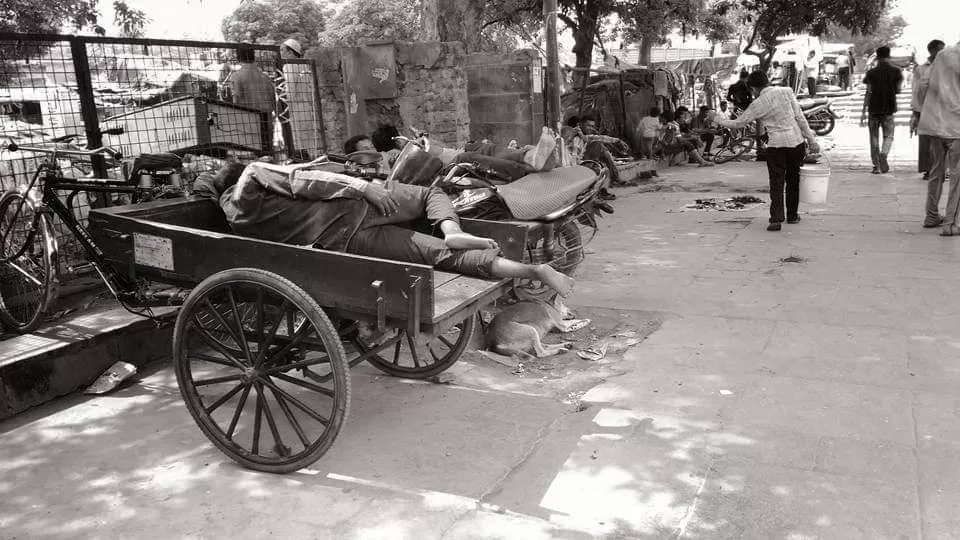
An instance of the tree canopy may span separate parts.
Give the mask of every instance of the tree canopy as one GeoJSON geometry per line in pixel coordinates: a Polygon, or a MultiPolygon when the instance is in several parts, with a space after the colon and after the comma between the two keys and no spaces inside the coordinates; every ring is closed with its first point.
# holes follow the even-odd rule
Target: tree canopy
{"type": "Polygon", "coordinates": [[[902,35],[908,24],[904,18],[898,15],[892,17],[886,13],[878,22],[875,30],[868,33],[855,33],[850,30],[839,27],[834,27],[826,34],[832,39],[839,41],[853,43],[854,51],[857,56],[868,56],[873,53],[875,49],[883,45],[891,46],[895,44],[902,35]]]}
{"type": "Polygon", "coordinates": [[[94,27],[97,23],[99,13],[97,8],[98,0],[0,0],[0,31],[11,32],[38,33],[59,33],[62,27],[67,23],[77,29],[88,27],[94,27]]]}
{"type": "Polygon", "coordinates": [[[291,37],[301,42],[306,49],[318,44],[319,38],[325,27],[325,19],[322,6],[314,0],[249,0],[244,2],[231,14],[222,21],[221,28],[225,38],[229,41],[256,43],[279,43],[291,37]]]}
{"type": "Polygon", "coordinates": [[[865,34],[874,30],[887,8],[887,0],[722,0],[713,7],[718,16],[735,16],[734,22],[748,29],[747,45],[742,52],[759,56],[762,69],[766,69],[776,51],[777,38],[788,34],[806,32],[818,36],[825,35],[832,23],[858,34],[865,34]]]}
{"type": "Polygon", "coordinates": [[[319,39],[321,45],[333,47],[342,46],[357,46],[370,41],[389,40],[418,40],[422,34],[420,19],[421,8],[419,0],[355,0],[346,4],[328,21],[326,30],[321,33],[319,39]]]}

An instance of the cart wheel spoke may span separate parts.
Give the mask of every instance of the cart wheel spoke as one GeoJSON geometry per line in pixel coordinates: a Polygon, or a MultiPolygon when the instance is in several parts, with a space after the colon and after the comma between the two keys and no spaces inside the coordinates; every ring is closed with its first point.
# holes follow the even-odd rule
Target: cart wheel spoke
{"type": "Polygon", "coordinates": [[[393,361],[393,365],[399,367],[399,361],[402,348],[402,339],[396,343],[393,361]]]}
{"type": "Polygon", "coordinates": [[[255,385],[256,398],[255,419],[254,421],[253,436],[251,451],[254,455],[259,453],[259,447],[261,427],[261,422],[263,406],[263,402],[262,387],[258,385],[255,385]]]}
{"type": "Polygon", "coordinates": [[[264,374],[273,376],[278,373],[284,373],[296,369],[300,369],[321,364],[327,364],[331,361],[328,356],[324,355],[321,357],[307,360],[297,361],[292,363],[279,366],[273,366],[268,369],[263,371],[264,374]]]}
{"type": "Polygon", "coordinates": [[[204,386],[242,380],[244,377],[244,373],[218,377],[207,379],[195,380],[194,383],[195,386],[204,386]]]}
{"type": "Polygon", "coordinates": [[[306,435],[306,434],[287,403],[281,395],[271,388],[274,397],[289,423],[294,430],[304,447],[310,447],[310,442],[306,435]]]}
{"type": "Polygon", "coordinates": [[[313,391],[330,397],[334,397],[334,392],[331,390],[309,382],[292,377],[283,373],[278,373],[272,376],[284,381],[313,391]]]}
{"type": "Polygon", "coordinates": [[[245,386],[243,383],[239,383],[232,389],[226,394],[205,409],[208,414],[211,414],[216,411],[219,407],[225,403],[231,398],[245,386]]]}
{"type": "Polygon", "coordinates": [[[264,379],[262,383],[281,395],[291,404],[324,425],[329,424],[329,419],[318,413],[298,399],[276,385],[268,379],[264,379]]]}
{"type": "Polygon", "coordinates": [[[446,345],[449,349],[453,349],[455,344],[451,342],[448,338],[443,335],[441,335],[437,338],[446,345]]]}
{"type": "Polygon", "coordinates": [[[228,287],[226,291],[232,314],[237,325],[239,343],[249,365],[255,365],[249,349],[249,345],[245,336],[243,325],[243,320],[240,315],[235,296],[234,291],[232,287],[228,287]]]}
{"type": "MultiPolygon", "coordinates": [[[[269,335],[264,343],[258,348],[258,356],[256,360],[255,366],[259,368],[268,354],[268,352],[274,341],[280,328],[282,317],[278,317],[269,335]]],[[[285,312],[289,306],[289,301],[285,299],[280,308],[281,313],[285,312]]]]}
{"type": "Polygon", "coordinates": [[[190,356],[191,359],[225,366],[227,367],[236,368],[240,367],[234,362],[228,360],[224,360],[213,356],[201,353],[193,352],[190,356]]]}
{"type": "Polygon", "coordinates": [[[284,444],[281,435],[277,426],[267,399],[267,395],[264,391],[262,383],[257,388],[258,394],[262,394],[263,400],[263,411],[269,428],[274,441],[274,452],[281,457],[285,457],[291,455],[291,449],[284,444]]]}
{"type": "Polygon", "coordinates": [[[232,440],[239,419],[244,407],[252,385],[245,385],[238,404],[230,423],[229,427],[225,435],[228,440],[232,440]]]}
{"type": "MultiPolygon", "coordinates": [[[[205,303],[209,310],[220,325],[230,336],[237,345],[241,347],[245,347],[245,341],[243,340],[237,335],[232,327],[218,310],[214,308],[209,299],[205,299],[205,303]]],[[[241,327],[241,333],[242,331],[242,325],[241,327]]]]}
{"type": "Polygon", "coordinates": [[[232,352],[228,349],[218,340],[209,334],[209,330],[201,326],[197,320],[195,323],[199,331],[195,334],[209,346],[221,354],[237,368],[240,369],[246,369],[246,366],[241,363],[232,352]]]}

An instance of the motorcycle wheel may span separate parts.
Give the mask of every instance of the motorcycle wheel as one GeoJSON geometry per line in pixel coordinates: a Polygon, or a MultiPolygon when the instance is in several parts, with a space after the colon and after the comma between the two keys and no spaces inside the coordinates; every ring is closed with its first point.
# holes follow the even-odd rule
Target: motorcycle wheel
{"type": "Polygon", "coordinates": [[[808,120],[810,127],[817,136],[825,136],[832,132],[835,126],[835,120],[829,112],[825,111],[821,111],[812,118],[808,120]]]}
{"type": "Polygon", "coordinates": [[[554,245],[551,253],[547,253],[543,236],[536,237],[529,241],[524,256],[524,261],[533,264],[549,264],[559,271],[571,276],[584,258],[582,234],[576,220],[568,220],[556,229],[554,235],[554,245]]]}

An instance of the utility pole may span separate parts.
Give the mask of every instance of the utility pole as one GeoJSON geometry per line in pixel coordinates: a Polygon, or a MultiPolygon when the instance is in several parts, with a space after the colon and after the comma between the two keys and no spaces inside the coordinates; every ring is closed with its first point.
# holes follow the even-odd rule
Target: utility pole
{"type": "Polygon", "coordinates": [[[545,94],[545,125],[550,127],[559,133],[561,126],[561,81],[557,40],[557,22],[558,4],[557,0],[544,0],[543,5],[547,56],[545,94]]]}

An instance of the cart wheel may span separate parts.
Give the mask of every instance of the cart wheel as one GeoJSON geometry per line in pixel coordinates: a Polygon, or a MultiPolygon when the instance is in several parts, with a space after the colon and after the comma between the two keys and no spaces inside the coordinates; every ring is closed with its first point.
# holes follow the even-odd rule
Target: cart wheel
{"type": "MultiPolygon", "coordinates": [[[[475,314],[465,319],[423,346],[418,346],[419,354],[414,356],[411,352],[406,330],[397,330],[400,340],[393,346],[389,347],[380,354],[374,354],[368,360],[374,367],[392,376],[416,379],[425,379],[436,376],[449,368],[458,361],[469,343],[474,331],[477,315],[475,314]]],[[[362,354],[371,349],[357,337],[353,337],[353,343],[362,354]]]]}
{"type": "Polygon", "coordinates": [[[347,363],[340,338],[318,303],[293,282],[268,271],[246,268],[218,272],[193,289],[180,311],[174,331],[173,357],[179,388],[192,417],[209,440],[232,459],[246,467],[264,472],[287,473],[311,465],[330,448],[346,420],[351,392],[347,363]]]}

